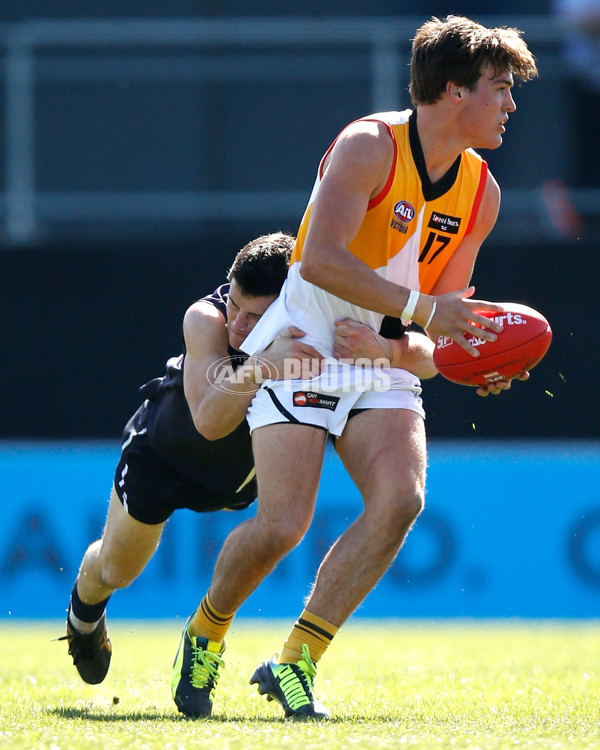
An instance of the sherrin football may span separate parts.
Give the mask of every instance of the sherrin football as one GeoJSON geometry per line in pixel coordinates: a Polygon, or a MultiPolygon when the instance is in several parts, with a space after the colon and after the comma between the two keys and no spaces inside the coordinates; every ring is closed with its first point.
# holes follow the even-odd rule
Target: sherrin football
{"type": "Polygon", "coordinates": [[[441,375],[455,383],[474,386],[490,385],[498,381],[512,378],[525,371],[531,370],[542,358],[548,350],[552,337],[552,331],[546,318],[537,311],[524,305],[510,302],[501,302],[505,312],[477,311],[478,314],[502,323],[503,329],[495,342],[489,342],[475,336],[466,337],[479,350],[479,357],[473,357],[449,337],[440,336],[437,340],[433,356],[434,362],[441,375]]]}

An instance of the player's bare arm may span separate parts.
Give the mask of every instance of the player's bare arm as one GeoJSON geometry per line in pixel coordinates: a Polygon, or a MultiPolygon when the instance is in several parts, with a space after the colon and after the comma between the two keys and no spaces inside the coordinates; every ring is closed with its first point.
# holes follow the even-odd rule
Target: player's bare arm
{"type": "Polygon", "coordinates": [[[186,311],[183,324],[183,331],[186,348],[184,364],[184,391],[196,429],[205,437],[212,440],[225,436],[238,426],[245,417],[247,409],[258,386],[253,386],[248,378],[232,377],[225,377],[227,388],[216,387],[215,381],[216,377],[223,378],[223,369],[218,367],[219,363],[229,364],[228,343],[228,333],[224,315],[211,304],[203,301],[197,301],[186,311]]]}
{"type": "MultiPolygon", "coordinates": [[[[365,264],[348,251],[348,246],[356,235],[364,219],[370,199],[379,193],[387,181],[393,162],[393,144],[384,126],[377,122],[359,122],[350,126],[343,132],[330,153],[323,178],[313,205],[301,266],[302,278],[352,303],[379,313],[400,317],[408,299],[409,290],[379,276],[365,264]]],[[[491,340],[495,339],[494,331],[500,331],[501,327],[473,311],[481,304],[464,299],[472,295],[473,290],[462,289],[438,298],[435,319],[435,335],[448,335],[475,355],[477,351],[468,345],[462,334],[472,333],[491,340]],[[475,322],[490,330],[478,328],[475,322]]],[[[424,325],[430,317],[434,297],[421,294],[413,318],[416,323],[424,325]]],[[[486,308],[501,311],[500,306],[485,302],[486,308]]]]}
{"type": "Polygon", "coordinates": [[[286,361],[299,361],[303,376],[312,377],[318,373],[323,357],[315,348],[301,341],[302,331],[293,327],[282,332],[262,354],[260,358],[249,358],[241,370],[235,372],[231,369],[228,351],[228,331],[224,315],[211,304],[201,300],[189,307],[184,318],[183,330],[186,347],[184,367],[184,391],[196,429],[210,441],[222,438],[236,428],[245,418],[247,410],[262,380],[266,378],[279,379],[285,377],[286,361]],[[218,388],[215,381],[219,379],[218,388]]]}
{"type": "Polygon", "coordinates": [[[406,290],[377,276],[374,271],[348,251],[348,247],[356,235],[365,217],[369,202],[384,186],[393,163],[393,145],[383,125],[375,122],[359,122],[351,125],[340,135],[326,162],[324,174],[313,207],[301,265],[301,274],[304,279],[354,304],[380,313],[397,315],[404,307],[408,296],[406,290]]]}

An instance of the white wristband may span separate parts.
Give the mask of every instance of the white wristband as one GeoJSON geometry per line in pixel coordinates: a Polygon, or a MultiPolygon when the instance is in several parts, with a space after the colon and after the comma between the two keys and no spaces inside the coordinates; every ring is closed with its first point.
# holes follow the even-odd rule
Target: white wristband
{"type": "Polygon", "coordinates": [[[405,306],[400,315],[400,318],[406,320],[411,320],[415,310],[420,294],[417,290],[410,290],[408,300],[405,306]]]}
{"type": "Polygon", "coordinates": [[[426,323],[424,324],[423,329],[425,330],[428,328],[432,321],[437,307],[437,302],[435,298],[434,297],[433,304],[430,315],[426,323]]]}

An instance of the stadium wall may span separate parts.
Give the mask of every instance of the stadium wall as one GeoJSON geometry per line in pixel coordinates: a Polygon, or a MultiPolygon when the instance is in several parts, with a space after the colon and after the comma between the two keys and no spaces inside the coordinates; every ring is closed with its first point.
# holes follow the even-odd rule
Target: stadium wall
{"type": "MultiPolygon", "coordinates": [[[[433,441],[430,448],[427,506],[394,565],[355,615],[361,617],[445,618],[452,617],[600,618],[600,442],[591,441],[433,441]]],[[[0,532],[0,618],[36,618],[63,617],[77,569],[87,545],[101,534],[112,476],[119,452],[118,444],[103,442],[0,443],[0,475],[4,496],[4,517],[0,532]]],[[[145,572],[130,588],[115,595],[110,605],[111,617],[165,618],[187,616],[208,587],[213,562],[229,529],[253,511],[201,515],[181,510],[168,522],[161,545],[145,572]]],[[[360,513],[360,497],[333,451],[328,449],[315,519],[303,543],[286,558],[245,605],[240,614],[250,617],[297,616],[321,558],[336,537],[360,513]]]]}

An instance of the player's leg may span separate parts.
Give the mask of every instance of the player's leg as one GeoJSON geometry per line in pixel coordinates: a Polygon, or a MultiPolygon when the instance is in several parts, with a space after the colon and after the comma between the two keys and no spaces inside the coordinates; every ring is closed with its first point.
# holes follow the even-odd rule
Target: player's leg
{"type": "Polygon", "coordinates": [[[253,433],[253,448],[259,488],[259,496],[256,516],[237,526],[227,537],[216,563],[210,588],[194,615],[186,624],[174,665],[172,693],[179,710],[191,717],[210,716],[214,691],[222,661],[225,635],[236,611],[287,552],[299,543],[309,527],[313,514],[322,463],[326,432],[315,427],[297,424],[274,424],[256,429],[253,433]]]}
{"type": "Polygon", "coordinates": [[[301,659],[304,645],[308,646],[314,662],[318,662],[339,628],[376,584],[392,562],[423,504],[426,461],[425,434],[422,416],[412,411],[396,409],[379,409],[362,412],[350,420],[337,444],[338,451],[345,465],[363,496],[365,509],[360,516],[333,545],[320,566],[314,588],[303,612],[288,636],[279,658],[281,662],[293,663],[301,659]]]}
{"type": "Polygon", "coordinates": [[[362,495],[364,503],[363,513],[334,544],[321,564],[313,591],[306,605],[309,611],[339,627],[370,592],[394,560],[407,534],[423,506],[426,470],[426,443],[424,422],[420,415],[410,410],[396,409],[372,409],[359,414],[349,421],[337,445],[339,455],[362,495]]]}
{"type": "Polygon", "coordinates": [[[235,612],[283,557],[302,540],[312,519],[322,464],[326,433],[320,429],[305,425],[274,424],[256,429],[253,434],[253,450],[259,487],[259,497],[256,515],[235,528],[226,539],[216,563],[210,588],[210,601],[219,612],[235,612]]]}
{"type": "Polygon", "coordinates": [[[72,592],[67,621],[67,638],[69,642],[69,651],[83,680],[95,685],[103,680],[109,668],[112,649],[107,633],[105,611],[109,598],[116,589],[128,586],[143,570],[157,548],[165,523],[145,524],[133,518],[126,512],[113,487],[106,523],[102,538],[91,544],[85,554],[72,592]]]}
{"type": "Polygon", "coordinates": [[[95,604],[109,597],[115,590],[129,586],[141,573],[156,550],[164,527],[164,523],[151,524],[143,523],[130,516],[124,508],[113,486],[105,527],[102,538],[91,544],[84,555],[77,580],[77,590],[82,603],[90,605],[95,604]]]}
{"type": "MultiPolygon", "coordinates": [[[[312,517],[322,462],[325,432],[308,433],[302,441],[296,438],[298,427],[284,429],[286,437],[291,432],[292,442],[286,442],[274,428],[256,430],[254,447],[259,485],[259,508],[264,513],[262,536],[269,535],[269,528],[274,521],[287,519],[289,532],[297,542],[305,532],[312,517]],[[309,503],[310,515],[306,510],[301,521],[295,520],[300,508],[307,507],[309,503]],[[315,444],[318,439],[318,452],[315,444]]],[[[250,682],[257,685],[260,693],[280,703],[287,717],[295,719],[328,719],[328,710],[313,696],[313,682],[316,672],[308,650],[304,649],[301,657],[292,664],[280,664],[276,659],[268,660],[259,665],[252,676],[250,682]]],[[[285,548],[291,548],[291,544],[287,543],[285,548]]]]}

